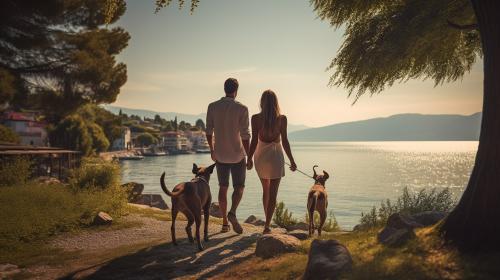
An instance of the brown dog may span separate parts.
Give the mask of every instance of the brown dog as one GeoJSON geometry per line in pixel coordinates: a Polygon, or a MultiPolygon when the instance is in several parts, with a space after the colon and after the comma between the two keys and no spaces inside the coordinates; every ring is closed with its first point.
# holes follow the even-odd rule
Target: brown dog
{"type": "Polygon", "coordinates": [[[309,234],[311,237],[314,233],[315,228],[314,221],[314,211],[318,211],[320,216],[320,224],[318,228],[318,235],[321,236],[321,231],[326,219],[328,202],[327,197],[327,193],[325,189],[325,183],[329,176],[327,172],[323,170],[323,175],[317,175],[315,168],[317,167],[316,164],[313,168],[314,173],[313,178],[315,182],[308,193],[307,208],[309,219],[309,234]]]}
{"type": "Polygon", "coordinates": [[[204,241],[208,242],[208,231],[209,211],[211,203],[211,195],[209,183],[210,177],[213,171],[215,164],[205,168],[201,168],[194,164],[192,171],[195,176],[190,182],[181,183],[175,186],[171,193],[164,183],[165,172],[161,175],[160,182],[162,190],[169,196],[171,197],[172,207],[171,213],[172,217],[171,231],[172,241],[174,245],[177,245],[175,234],[175,223],[178,212],[180,211],[186,216],[188,223],[185,229],[189,240],[192,244],[194,241],[191,229],[192,224],[196,222],[196,238],[199,251],[203,250],[203,248],[200,237],[201,213],[203,209],[204,215],[204,241]]]}

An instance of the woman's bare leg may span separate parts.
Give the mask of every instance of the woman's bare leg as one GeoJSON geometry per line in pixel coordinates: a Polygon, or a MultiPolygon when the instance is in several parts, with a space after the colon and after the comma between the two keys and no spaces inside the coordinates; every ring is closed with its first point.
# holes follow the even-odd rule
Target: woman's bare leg
{"type": "Polygon", "coordinates": [[[272,179],[270,180],[269,191],[269,198],[267,206],[265,228],[269,228],[271,220],[275,210],[277,197],[278,190],[281,178],[277,178],[279,179],[272,179]]]}
{"type": "Polygon", "coordinates": [[[263,189],[263,194],[262,199],[265,215],[267,218],[267,209],[269,198],[269,192],[270,180],[268,179],[264,179],[260,178],[263,189]]]}

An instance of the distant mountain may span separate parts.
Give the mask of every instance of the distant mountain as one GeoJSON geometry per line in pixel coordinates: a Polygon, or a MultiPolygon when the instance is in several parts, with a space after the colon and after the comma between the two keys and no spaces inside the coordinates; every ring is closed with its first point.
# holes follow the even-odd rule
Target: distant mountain
{"type": "Polygon", "coordinates": [[[336,124],[323,127],[307,129],[290,133],[289,138],[295,141],[459,141],[478,140],[481,120],[481,113],[476,113],[470,116],[456,115],[433,115],[411,114],[399,114],[384,118],[379,118],[336,124]]]}
{"type": "MultiPolygon", "coordinates": [[[[117,115],[121,109],[123,113],[129,115],[133,114],[142,117],[154,118],[156,114],[160,115],[163,119],[172,120],[177,116],[178,120],[180,121],[182,120],[193,124],[199,119],[206,120],[206,113],[194,114],[186,114],[174,112],[158,112],[149,110],[137,109],[128,108],[108,105],[103,105],[102,107],[107,110],[117,115]]],[[[303,125],[299,125],[289,124],[288,127],[288,131],[292,132],[300,130],[308,129],[309,127],[303,125]]]]}

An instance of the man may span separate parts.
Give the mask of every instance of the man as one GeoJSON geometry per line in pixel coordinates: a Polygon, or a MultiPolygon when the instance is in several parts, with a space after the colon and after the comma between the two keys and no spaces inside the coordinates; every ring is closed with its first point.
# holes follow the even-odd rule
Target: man
{"type": "Polygon", "coordinates": [[[206,128],[206,136],[211,152],[212,159],[216,162],[217,173],[219,184],[219,193],[218,195],[219,205],[223,218],[222,232],[227,232],[229,229],[228,220],[236,233],[241,234],[243,230],[236,217],[236,210],[242,197],[245,184],[246,170],[246,162],[245,157],[248,152],[250,135],[249,128],[249,119],[248,108],[235,100],[239,85],[237,79],[230,78],[225,81],[224,86],[225,96],[219,100],[209,104],[207,111],[206,128]],[[231,174],[233,187],[232,206],[227,214],[227,193],[229,185],[229,175],[231,174]]]}

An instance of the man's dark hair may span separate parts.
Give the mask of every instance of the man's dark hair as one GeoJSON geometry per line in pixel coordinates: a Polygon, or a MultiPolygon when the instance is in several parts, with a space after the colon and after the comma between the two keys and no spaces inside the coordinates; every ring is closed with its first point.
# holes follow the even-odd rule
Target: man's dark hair
{"type": "Polygon", "coordinates": [[[229,78],[225,81],[224,86],[224,90],[226,94],[232,94],[238,90],[239,85],[238,81],[234,78],[229,78]]]}

